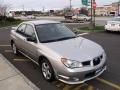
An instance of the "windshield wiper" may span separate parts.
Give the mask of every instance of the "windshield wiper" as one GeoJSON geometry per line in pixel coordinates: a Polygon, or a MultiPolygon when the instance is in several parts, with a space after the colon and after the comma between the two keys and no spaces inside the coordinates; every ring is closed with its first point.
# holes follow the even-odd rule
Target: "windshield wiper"
{"type": "Polygon", "coordinates": [[[41,41],[41,43],[45,43],[54,42],[59,41],[57,39],[55,40],[51,40],[41,41]]]}
{"type": "Polygon", "coordinates": [[[41,43],[45,43],[54,42],[65,40],[69,39],[76,38],[75,36],[71,37],[65,37],[58,39],[51,40],[41,41],[41,43]]]}
{"type": "Polygon", "coordinates": [[[75,36],[71,37],[64,37],[56,40],[59,40],[57,41],[65,40],[69,39],[76,38],[75,36]]]}

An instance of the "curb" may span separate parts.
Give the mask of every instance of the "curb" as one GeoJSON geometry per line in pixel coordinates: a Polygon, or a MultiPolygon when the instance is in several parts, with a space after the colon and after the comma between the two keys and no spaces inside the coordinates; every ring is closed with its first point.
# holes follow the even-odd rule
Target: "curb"
{"type": "Polygon", "coordinates": [[[73,25],[71,24],[75,25],[73,24],[80,25],[89,25],[89,23],[87,22],[83,23],[64,23],[65,25],[69,24],[67,25],[73,25]]]}
{"type": "Polygon", "coordinates": [[[24,80],[33,90],[41,90],[34,84],[25,76],[14,66],[1,54],[0,53],[0,57],[12,68],[14,69],[12,70],[15,70],[24,80]]]}
{"type": "Polygon", "coordinates": [[[9,26],[7,27],[1,27],[0,30],[3,29],[8,29],[12,27],[13,26],[9,26]]]}

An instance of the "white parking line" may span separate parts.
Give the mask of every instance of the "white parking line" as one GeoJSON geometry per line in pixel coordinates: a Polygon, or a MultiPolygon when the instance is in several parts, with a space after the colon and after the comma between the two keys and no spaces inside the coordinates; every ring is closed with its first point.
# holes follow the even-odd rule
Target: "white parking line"
{"type": "Polygon", "coordinates": [[[10,47],[12,45],[0,45],[0,47],[10,47]]]}
{"type": "Polygon", "coordinates": [[[25,59],[12,59],[15,61],[29,61],[31,60],[25,59]]]}
{"type": "Polygon", "coordinates": [[[113,83],[108,81],[101,78],[97,78],[95,79],[103,83],[115,88],[118,90],[120,90],[120,85],[117,85],[113,83]]]}
{"type": "Polygon", "coordinates": [[[10,50],[5,50],[4,52],[8,53],[12,53],[14,51],[10,50]]]}

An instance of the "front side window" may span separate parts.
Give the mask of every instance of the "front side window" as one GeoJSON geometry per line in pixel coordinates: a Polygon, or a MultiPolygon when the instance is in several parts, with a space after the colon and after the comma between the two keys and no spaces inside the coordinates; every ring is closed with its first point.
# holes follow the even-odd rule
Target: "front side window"
{"type": "Polygon", "coordinates": [[[67,39],[75,38],[75,34],[64,25],[60,23],[56,23],[54,24],[50,24],[36,25],[36,29],[38,37],[41,43],[42,41],[42,43],[53,42],[67,39]]]}
{"type": "Polygon", "coordinates": [[[26,26],[25,34],[26,36],[31,37],[35,37],[35,34],[33,26],[29,25],[26,26]]]}

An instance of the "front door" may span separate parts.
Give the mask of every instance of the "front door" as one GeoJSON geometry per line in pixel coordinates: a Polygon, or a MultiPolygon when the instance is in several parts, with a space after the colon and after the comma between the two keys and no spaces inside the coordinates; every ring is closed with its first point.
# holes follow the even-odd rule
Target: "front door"
{"type": "Polygon", "coordinates": [[[36,38],[34,27],[31,25],[27,24],[26,26],[25,33],[26,37],[25,46],[25,51],[28,56],[36,61],[37,61],[37,44],[39,43],[35,42],[27,41],[27,37],[32,37],[36,38]]]}

